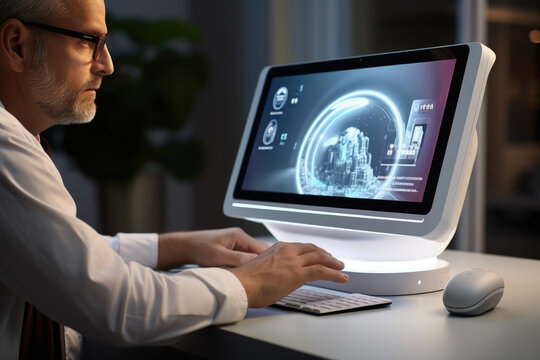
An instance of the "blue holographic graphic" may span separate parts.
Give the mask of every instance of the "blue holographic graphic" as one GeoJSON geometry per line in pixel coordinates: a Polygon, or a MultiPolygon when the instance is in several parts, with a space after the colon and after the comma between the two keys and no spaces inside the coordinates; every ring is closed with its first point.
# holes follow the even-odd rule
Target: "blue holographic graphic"
{"type": "Polygon", "coordinates": [[[370,151],[370,142],[378,143],[372,148],[384,148],[381,143],[394,143],[396,148],[400,147],[404,140],[404,125],[396,105],[384,94],[371,90],[361,90],[352,92],[335,100],[320,113],[312,124],[302,142],[297,161],[296,183],[299,194],[305,194],[377,199],[382,198],[394,198],[389,192],[381,189],[388,189],[396,170],[397,157],[392,165],[380,166],[380,156],[375,162],[370,151]]]}

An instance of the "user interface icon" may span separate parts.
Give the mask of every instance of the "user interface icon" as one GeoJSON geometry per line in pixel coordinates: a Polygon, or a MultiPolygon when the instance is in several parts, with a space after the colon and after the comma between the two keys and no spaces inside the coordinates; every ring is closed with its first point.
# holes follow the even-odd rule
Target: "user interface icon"
{"type": "Polygon", "coordinates": [[[263,136],[263,144],[268,145],[272,144],[275,138],[277,132],[278,124],[277,120],[273,119],[271,120],[270,120],[265,129],[263,136]]]}
{"type": "Polygon", "coordinates": [[[287,101],[288,95],[288,90],[286,87],[282,87],[277,90],[277,91],[274,96],[273,101],[273,107],[275,110],[279,110],[283,108],[287,101]]]}

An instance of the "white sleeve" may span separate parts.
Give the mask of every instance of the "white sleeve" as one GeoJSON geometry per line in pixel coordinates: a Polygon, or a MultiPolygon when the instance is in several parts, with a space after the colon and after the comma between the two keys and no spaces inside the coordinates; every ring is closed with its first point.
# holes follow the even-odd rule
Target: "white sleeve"
{"type": "Polygon", "coordinates": [[[98,341],[118,345],[167,343],[188,332],[213,324],[234,322],[244,318],[247,307],[247,297],[239,280],[227,270],[215,268],[195,269],[172,276],[156,272],[134,261],[126,262],[107,245],[96,231],[76,217],[76,208],[55,167],[34,138],[25,129],[2,118],[0,122],[0,195],[0,283],[22,298],[32,303],[48,316],[98,341]]]}
{"type": "Polygon", "coordinates": [[[158,234],[152,233],[119,233],[114,236],[101,235],[102,239],[106,242],[108,246],[121,256],[124,260],[126,262],[134,261],[154,269],[157,267],[158,259],[158,234]]]}

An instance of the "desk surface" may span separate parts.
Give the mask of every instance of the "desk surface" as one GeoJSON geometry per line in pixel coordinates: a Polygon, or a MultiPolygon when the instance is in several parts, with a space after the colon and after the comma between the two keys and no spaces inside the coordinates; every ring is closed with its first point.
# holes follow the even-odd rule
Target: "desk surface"
{"type": "Polygon", "coordinates": [[[389,297],[394,301],[390,307],[324,316],[317,316],[273,308],[249,309],[246,318],[242,321],[231,325],[207,328],[187,336],[176,348],[205,358],[268,358],[395,359],[540,359],[540,261],[508,257],[447,250],[440,257],[450,262],[451,276],[471,267],[488,268],[500,274],[505,282],[505,293],[499,305],[492,311],[477,317],[458,317],[449,315],[442,303],[442,291],[426,294],[389,297]]]}

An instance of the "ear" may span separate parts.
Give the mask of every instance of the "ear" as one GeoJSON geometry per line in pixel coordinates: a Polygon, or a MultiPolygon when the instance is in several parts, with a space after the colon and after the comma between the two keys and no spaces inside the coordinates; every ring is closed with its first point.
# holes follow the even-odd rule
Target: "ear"
{"type": "Polygon", "coordinates": [[[7,66],[16,72],[22,72],[29,60],[33,46],[33,35],[29,29],[17,19],[8,19],[0,28],[0,57],[7,66]]]}

